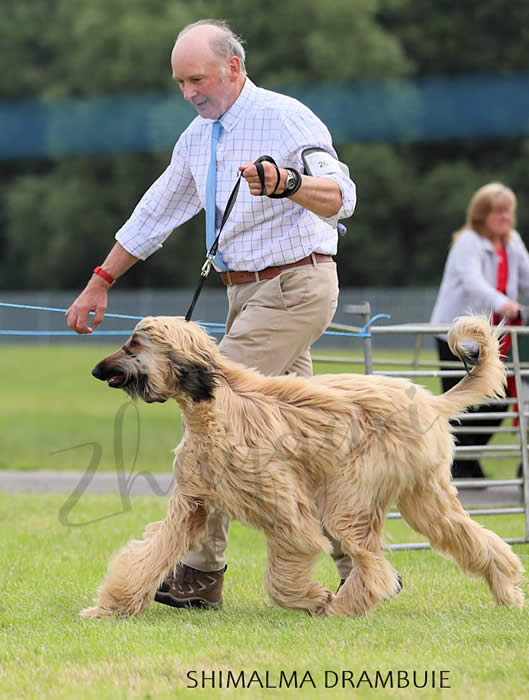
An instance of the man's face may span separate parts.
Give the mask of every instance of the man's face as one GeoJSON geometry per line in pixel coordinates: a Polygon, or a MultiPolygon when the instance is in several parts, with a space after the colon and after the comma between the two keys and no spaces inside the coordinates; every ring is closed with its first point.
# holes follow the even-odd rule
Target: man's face
{"type": "Polygon", "coordinates": [[[229,109],[235,100],[237,95],[234,89],[234,83],[229,77],[231,69],[230,62],[215,55],[210,52],[199,52],[195,50],[183,51],[177,44],[174,48],[171,61],[174,79],[177,81],[185,99],[190,102],[200,115],[205,118],[217,119],[229,109]]]}

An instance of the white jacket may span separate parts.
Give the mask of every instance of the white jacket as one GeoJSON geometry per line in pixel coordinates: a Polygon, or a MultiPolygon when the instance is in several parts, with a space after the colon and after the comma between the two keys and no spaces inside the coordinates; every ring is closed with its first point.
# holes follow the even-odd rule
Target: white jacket
{"type": "Polygon", "coordinates": [[[514,230],[506,247],[508,264],[508,279],[505,295],[496,289],[498,260],[496,252],[491,242],[470,229],[466,229],[461,234],[451,248],[445,266],[443,277],[430,322],[438,324],[450,324],[456,317],[470,313],[483,313],[488,315],[492,312],[498,312],[502,305],[509,300],[517,301],[520,290],[529,296],[529,254],[519,234],[514,230]]]}

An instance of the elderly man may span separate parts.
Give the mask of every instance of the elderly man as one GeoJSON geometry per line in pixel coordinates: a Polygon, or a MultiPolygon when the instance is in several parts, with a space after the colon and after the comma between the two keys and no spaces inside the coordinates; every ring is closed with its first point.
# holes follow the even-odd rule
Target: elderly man
{"type": "MultiPolygon", "coordinates": [[[[94,311],[93,328],[103,321],[109,286],[139,260],[154,253],[173,230],[205,207],[207,247],[214,241],[238,169],[249,187],[242,187],[233,210],[221,234],[215,266],[227,287],[229,307],[226,332],[219,348],[227,357],[270,375],[291,373],[312,376],[310,348],[329,324],[336,309],[338,293],[336,266],[331,256],[337,252],[337,220],[352,215],[356,201],[355,186],[337,160],[327,128],[308,108],[291,98],[256,87],[246,75],[244,48],[225,22],[204,20],[185,27],[179,35],[171,55],[172,72],[185,98],[193,105],[199,114],[179,138],[167,169],[143,196],[128,221],[116,234],[116,243],[67,312],[68,325],[79,333],[92,333],[87,316],[94,311]],[[326,163],[322,177],[308,174],[308,153],[316,153],[319,163],[326,163]],[[263,154],[271,155],[279,167],[263,162],[264,190],[254,161],[263,154]]],[[[159,589],[156,600],[178,607],[220,607],[229,521],[222,513],[211,513],[208,522],[209,537],[200,552],[192,552],[159,589]]],[[[342,554],[338,542],[333,542],[334,557],[342,582],[351,570],[350,558],[342,554]]]]}

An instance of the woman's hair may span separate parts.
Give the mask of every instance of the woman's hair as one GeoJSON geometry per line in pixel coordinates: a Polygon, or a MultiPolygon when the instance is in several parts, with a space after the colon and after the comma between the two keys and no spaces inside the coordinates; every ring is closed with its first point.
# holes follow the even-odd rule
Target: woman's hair
{"type": "MultiPolygon", "coordinates": [[[[485,226],[485,221],[488,215],[493,209],[505,206],[513,210],[513,227],[515,223],[514,215],[516,207],[516,197],[514,193],[511,189],[499,182],[494,182],[486,185],[477,190],[471,198],[467,211],[466,221],[464,226],[453,234],[453,243],[465,229],[471,229],[475,231],[482,237],[489,238],[489,233],[485,226]]],[[[506,239],[509,240],[511,233],[510,230],[506,239]]]]}
{"type": "Polygon", "coordinates": [[[245,52],[242,38],[238,37],[231,29],[228,23],[224,20],[207,19],[198,21],[188,25],[181,30],[177,37],[177,41],[190,30],[196,27],[204,25],[208,25],[216,27],[223,32],[211,38],[209,44],[212,52],[221,57],[228,59],[234,56],[238,57],[240,61],[242,74],[246,76],[245,57],[245,52]]]}

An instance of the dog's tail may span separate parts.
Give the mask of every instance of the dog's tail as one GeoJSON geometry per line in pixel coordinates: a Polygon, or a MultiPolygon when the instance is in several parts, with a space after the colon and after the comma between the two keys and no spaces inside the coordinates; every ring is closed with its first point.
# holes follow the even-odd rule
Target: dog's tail
{"type": "Polygon", "coordinates": [[[470,352],[461,344],[465,341],[469,341],[478,345],[478,361],[471,371],[455,386],[447,392],[435,398],[435,407],[442,414],[449,417],[458,413],[473,405],[483,403],[485,399],[489,399],[505,396],[506,372],[505,367],[500,357],[500,338],[502,333],[503,325],[499,326],[493,331],[487,318],[480,316],[467,316],[458,318],[448,333],[448,344],[453,354],[461,358],[467,366],[470,352]]]}

